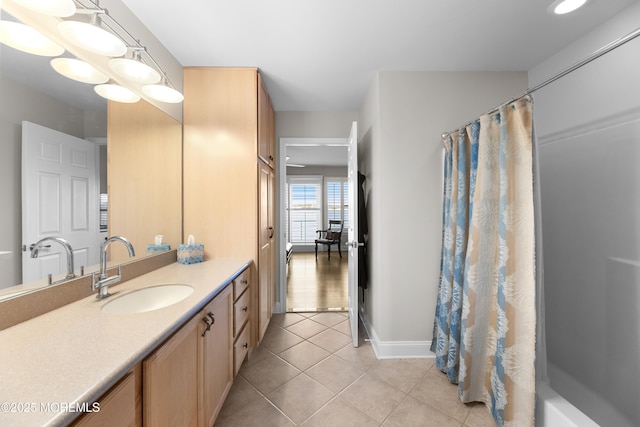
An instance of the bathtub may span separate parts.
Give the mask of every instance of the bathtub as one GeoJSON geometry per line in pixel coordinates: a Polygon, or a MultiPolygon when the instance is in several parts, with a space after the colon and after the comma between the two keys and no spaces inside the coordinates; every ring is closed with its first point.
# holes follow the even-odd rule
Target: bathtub
{"type": "Polygon", "coordinates": [[[548,385],[546,384],[538,384],[536,392],[536,427],[598,427],[599,425],[570,403],[548,385]]]}

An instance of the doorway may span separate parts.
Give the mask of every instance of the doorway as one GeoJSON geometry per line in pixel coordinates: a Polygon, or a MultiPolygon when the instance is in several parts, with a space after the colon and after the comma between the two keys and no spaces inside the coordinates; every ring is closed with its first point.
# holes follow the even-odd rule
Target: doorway
{"type": "Polygon", "coordinates": [[[316,261],[315,248],[316,229],[326,229],[328,218],[346,221],[348,212],[344,210],[346,199],[345,194],[337,193],[335,189],[347,188],[348,138],[280,138],[278,175],[280,188],[278,206],[280,227],[279,246],[284,254],[289,241],[293,244],[291,257],[281,256],[279,264],[279,296],[276,306],[277,312],[332,311],[346,311],[348,307],[348,258],[345,244],[348,240],[346,225],[342,237],[342,259],[338,253],[337,248],[333,245],[330,258],[321,244],[316,261]],[[290,210],[291,188],[306,193],[306,200],[298,204],[304,209],[290,210]],[[288,212],[293,212],[296,216],[292,218],[288,212]],[[294,230],[290,224],[295,224],[294,230]]]}

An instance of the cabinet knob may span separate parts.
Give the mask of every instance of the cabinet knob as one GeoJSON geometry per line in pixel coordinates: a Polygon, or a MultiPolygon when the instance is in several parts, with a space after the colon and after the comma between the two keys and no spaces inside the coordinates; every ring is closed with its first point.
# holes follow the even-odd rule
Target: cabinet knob
{"type": "Polygon", "coordinates": [[[248,348],[248,343],[244,343],[242,347],[245,349],[248,348]]]}
{"type": "Polygon", "coordinates": [[[244,285],[247,285],[248,284],[248,280],[247,279],[243,279],[242,281],[241,279],[241,283],[244,285]]]}
{"type": "Polygon", "coordinates": [[[211,320],[211,324],[212,326],[215,322],[214,314],[210,312],[207,313],[208,316],[211,320]]]}
{"type": "Polygon", "coordinates": [[[246,306],[241,309],[241,310],[245,312],[249,311],[248,310],[248,306],[246,306]]]}

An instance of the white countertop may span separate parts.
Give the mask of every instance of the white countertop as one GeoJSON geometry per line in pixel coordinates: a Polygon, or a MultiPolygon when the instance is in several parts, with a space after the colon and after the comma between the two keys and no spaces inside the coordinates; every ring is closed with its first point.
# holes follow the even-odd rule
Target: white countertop
{"type": "Polygon", "coordinates": [[[0,332],[0,426],[51,426],[66,425],[80,414],[64,411],[44,411],[40,409],[56,409],[71,404],[95,401],[127,372],[201,309],[239,273],[250,264],[252,260],[240,259],[216,259],[190,265],[172,264],[110,288],[112,296],[103,300],[97,300],[94,295],[14,326],[0,332]],[[118,295],[154,284],[190,284],[195,290],[189,297],[171,306],[149,312],[136,314],[105,314],[100,308],[118,295]]]}

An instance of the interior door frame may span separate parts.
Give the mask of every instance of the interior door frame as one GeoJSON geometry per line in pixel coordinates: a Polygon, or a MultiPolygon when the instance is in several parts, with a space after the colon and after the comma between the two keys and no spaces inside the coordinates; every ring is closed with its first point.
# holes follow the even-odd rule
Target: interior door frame
{"type": "Polygon", "coordinates": [[[276,175],[277,179],[277,189],[276,193],[278,232],[276,237],[276,249],[277,275],[278,279],[276,304],[273,310],[274,313],[284,313],[286,310],[286,257],[284,252],[286,247],[285,232],[286,228],[285,219],[285,201],[284,196],[286,193],[286,146],[310,147],[317,146],[349,146],[349,138],[300,138],[284,137],[278,139],[277,154],[278,159],[276,175]]]}

